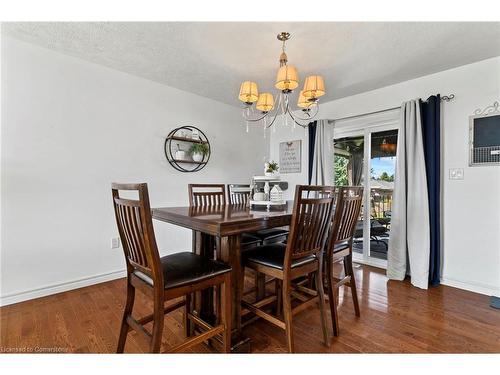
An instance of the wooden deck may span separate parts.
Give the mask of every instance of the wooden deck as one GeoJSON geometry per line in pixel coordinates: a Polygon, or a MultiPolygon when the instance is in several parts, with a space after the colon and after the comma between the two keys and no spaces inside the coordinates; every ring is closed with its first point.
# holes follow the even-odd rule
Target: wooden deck
{"type": "MultiPolygon", "coordinates": [[[[400,282],[388,281],[382,270],[364,266],[356,269],[360,298],[361,318],[355,318],[349,293],[341,294],[339,311],[341,332],[339,338],[332,338],[330,348],[322,346],[318,310],[314,308],[306,310],[294,317],[296,348],[297,352],[332,353],[453,353],[500,352],[500,311],[489,307],[489,297],[449,287],[442,286],[425,291],[412,287],[408,281],[400,282]]],[[[19,351],[109,353],[115,351],[125,296],[125,280],[122,279],[0,308],[0,351],[5,352],[19,351]]],[[[244,333],[252,339],[252,353],[286,353],[285,332],[261,320],[245,328],[244,333]]],[[[167,317],[163,339],[163,348],[183,341],[182,316],[180,310],[167,317]]],[[[136,353],[147,351],[147,345],[142,338],[131,332],[125,348],[125,352],[136,353]]],[[[152,306],[138,293],[136,300],[137,315],[145,315],[151,311],[152,306]]],[[[205,345],[199,345],[194,352],[211,352],[205,345]]]]}

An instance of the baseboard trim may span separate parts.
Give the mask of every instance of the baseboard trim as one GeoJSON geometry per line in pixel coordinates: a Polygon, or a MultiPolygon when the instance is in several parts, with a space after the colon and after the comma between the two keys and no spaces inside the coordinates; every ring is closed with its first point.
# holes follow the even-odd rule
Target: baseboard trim
{"type": "Polygon", "coordinates": [[[448,278],[441,278],[441,284],[448,286],[481,294],[489,296],[500,296],[500,289],[493,286],[484,284],[476,283],[464,282],[448,278]]]}
{"type": "Polygon", "coordinates": [[[4,296],[0,296],[0,307],[38,298],[76,289],[113,280],[125,277],[127,272],[123,269],[106,273],[83,278],[77,279],[67,282],[47,286],[35,289],[12,293],[4,296]]]}

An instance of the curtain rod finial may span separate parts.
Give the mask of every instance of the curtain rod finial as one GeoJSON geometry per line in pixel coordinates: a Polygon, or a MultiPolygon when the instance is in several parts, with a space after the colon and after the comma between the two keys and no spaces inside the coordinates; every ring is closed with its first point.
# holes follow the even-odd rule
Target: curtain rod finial
{"type": "Polygon", "coordinates": [[[441,97],[441,100],[448,102],[451,100],[452,100],[456,97],[455,96],[454,94],[450,94],[450,95],[445,96],[447,95],[441,97]]]}

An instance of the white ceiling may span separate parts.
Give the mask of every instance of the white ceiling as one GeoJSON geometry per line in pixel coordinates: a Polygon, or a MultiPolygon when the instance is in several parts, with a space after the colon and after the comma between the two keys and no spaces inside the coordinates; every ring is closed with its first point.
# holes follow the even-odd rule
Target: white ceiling
{"type": "Polygon", "coordinates": [[[179,22],[113,23],[87,23],[2,23],[2,32],[13,37],[70,55],[233,105],[238,105],[237,96],[241,80],[252,80],[258,82],[260,91],[272,90],[280,52],[280,43],[275,36],[283,30],[293,34],[287,45],[289,64],[297,66],[302,82],[306,75],[313,73],[324,75],[327,92],[322,102],[347,96],[500,55],[500,23],[473,23],[469,22],[437,23],[360,23],[320,22],[302,23],[183,23],[179,22]]]}

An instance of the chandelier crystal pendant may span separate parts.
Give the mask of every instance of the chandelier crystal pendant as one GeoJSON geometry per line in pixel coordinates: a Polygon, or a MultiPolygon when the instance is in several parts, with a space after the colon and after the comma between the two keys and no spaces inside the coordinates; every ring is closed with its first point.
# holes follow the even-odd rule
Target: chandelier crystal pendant
{"type": "Polygon", "coordinates": [[[299,79],[297,70],[294,66],[288,65],[288,59],[285,49],[286,41],[290,39],[290,34],[287,32],[283,32],[277,35],[277,39],[282,42],[282,52],[279,60],[280,66],[276,78],[275,86],[279,91],[276,102],[271,92],[259,93],[257,83],[250,81],[246,81],[241,84],[239,95],[239,100],[244,103],[243,116],[246,121],[246,128],[248,133],[249,127],[249,123],[262,123],[264,128],[264,138],[266,130],[274,125],[276,118],[280,113],[283,117],[283,122],[286,127],[288,123],[287,118],[289,116],[293,121],[293,129],[297,124],[303,128],[307,128],[312,119],[316,116],[319,110],[318,98],[325,94],[325,85],[322,76],[316,75],[308,76],[305,81],[303,88],[299,93],[297,105],[298,108],[292,109],[290,103],[290,95],[295,89],[299,87],[299,79]]]}

